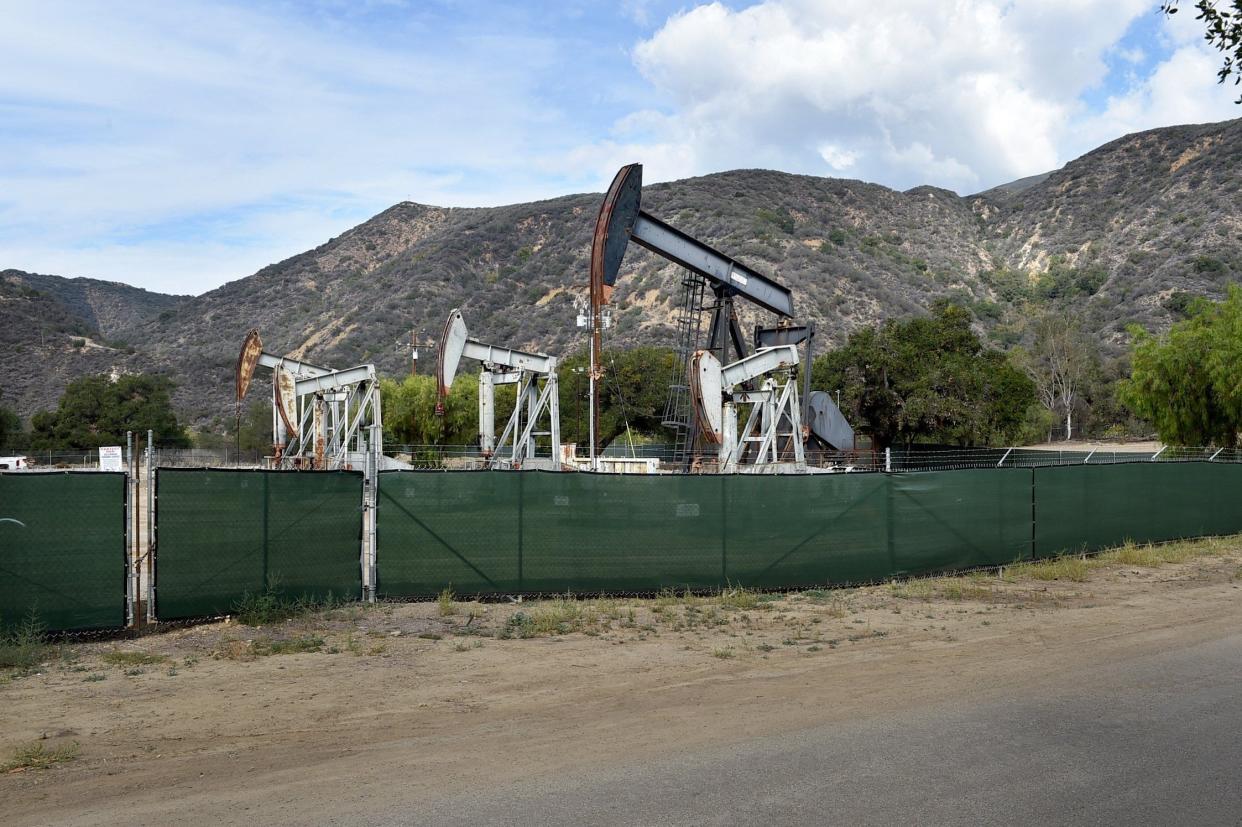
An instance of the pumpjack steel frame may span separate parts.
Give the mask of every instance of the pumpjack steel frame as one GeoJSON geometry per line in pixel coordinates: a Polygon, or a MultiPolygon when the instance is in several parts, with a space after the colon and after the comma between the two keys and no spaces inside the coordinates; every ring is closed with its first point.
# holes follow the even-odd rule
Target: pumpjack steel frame
{"type": "Polygon", "coordinates": [[[723,366],[709,350],[696,351],[691,368],[692,396],[696,420],[706,441],[718,445],[718,468],[725,473],[749,472],[754,473],[787,468],[797,471],[806,469],[801,413],[795,371],[800,361],[795,344],[757,349],[753,354],[723,366]],[[739,429],[739,406],[751,405],[744,425],[739,429]],[[747,389],[757,382],[758,388],[747,389]]]}

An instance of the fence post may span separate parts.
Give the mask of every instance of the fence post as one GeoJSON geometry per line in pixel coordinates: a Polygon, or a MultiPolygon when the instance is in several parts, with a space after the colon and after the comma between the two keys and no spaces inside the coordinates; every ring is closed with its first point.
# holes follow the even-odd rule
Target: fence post
{"type": "Polygon", "coordinates": [[[153,430],[148,430],[146,450],[147,520],[147,538],[146,561],[147,578],[146,601],[146,618],[149,623],[155,622],[154,597],[155,592],[154,581],[155,526],[154,515],[155,502],[154,481],[154,460],[155,454],[153,440],[153,430]]]}
{"type": "Polygon", "coordinates": [[[886,473],[884,478],[885,490],[885,544],[889,565],[889,578],[897,576],[897,567],[895,551],[894,530],[894,488],[896,477],[886,473]]]}
{"type": "Polygon", "coordinates": [[[891,448],[886,447],[884,457],[884,469],[886,473],[891,471],[891,448]]]}
{"type": "Polygon", "coordinates": [[[721,556],[722,588],[728,586],[727,561],[728,515],[728,502],[727,495],[728,475],[720,474],[721,486],[721,556]]]}
{"type": "Polygon", "coordinates": [[[135,626],[135,602],[138,593],[137,574],[137,537],[130,534],[135,524],[130,515],[137,506],[137,491],[136,486],[137,478],[133,463],[133,431],[126,431],[126,468],[125,535],[127,539],[126,546],[126,627],[135,626]]]}
{"type": "Polygon", "coordinates": [[[269,575],[268,547],[269,537],[269,474],[261,471],[262,485],[262,507],[261,536],[262,586],[264,593],[268,592],[270,588],[269,575]]]}
{"type": "Polygon", "coordinates": [[[1036,483],[1036,468],[1031,467],[1031,528],[1030,559],[1035,560],[1036,544],[1037,494],[1036,483]]]}

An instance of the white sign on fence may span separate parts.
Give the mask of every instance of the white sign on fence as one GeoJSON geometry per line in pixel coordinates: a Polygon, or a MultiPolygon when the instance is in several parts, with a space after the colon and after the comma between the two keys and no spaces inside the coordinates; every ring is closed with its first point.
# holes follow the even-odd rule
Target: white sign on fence
{"type": "Polygon", "coordinates": [[[99,449],[99,467],[101,471],[123,471],[124,469],[122,450],[121,446],[101,446],[99,449]]]}

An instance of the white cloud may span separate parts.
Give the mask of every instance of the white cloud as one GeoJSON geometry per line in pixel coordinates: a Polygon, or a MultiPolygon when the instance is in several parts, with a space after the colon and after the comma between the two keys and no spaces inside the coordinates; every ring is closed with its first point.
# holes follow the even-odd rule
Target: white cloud
{"type": "Polygon", "coordinates": [[[539,103],[557,57],[553,40],[523,36],[417,37],[417,19],[406,18],[411,31],[352,30],[346,18],[325,24],[310,14],[293,15],[209,2],[77,4],[50,1],[7,8],[0,30],[0,266],[121,279],[183,293],[246,275],[280,255],[294,254],[403,199],[462,206],[559,195],[566,182],[530,171],[526,158],[569,151],[586,137],[585,127],[539,103]],[[174,265],[172,251],[190,252],[202,252],[174,265]]]}
{"type": "Polygon", "coordinates": [[[817,148],[821,158],[833,169],[837,171],[844,171],[853,167],[861,154],[856,151],[844,149],[831,143],[824,143],[817,148]]]}
{"type": "Polygon", "coordinates": [[[1139,80],[1123,94],[1109,98],[1103,111],[1082,119],[1077,133],[1065,141],[1067,151],[1076,155],[1124,134],[1170,125],[1212,122],[1242,116],[1242,108],[1234,104],[1233,88],[1214,83],[1215,75],[1220,65],[1220,55],[1196,42],[1192,45],[1181,45],[1147,77],[1139,80]]]}
{"type": "Polygon", "coordinates": [[[1081,137],[1121,129],[1232,117],[1227,96],[1214,87],[1206,53],[1178,26],[1163,35],[1178,50],[1141,84],[1099,113],[1088,110],[1081,98],[1108,77],[1107,58],[1135,19],[1154,12],[1150,0],[887,0],[840,2],[809,0],[766,0],[735,12],[719,3],[700,5],[676,15],[634,49],[635,65],[670,103],[662,115],[644,114],[649,143],[662,158],[687,161],[670,178],[736,167],[764,166],[823,175],[842,173],[903,188],[927,182],[966,192],[1058,167],[1085,149],[1081,137]]]}

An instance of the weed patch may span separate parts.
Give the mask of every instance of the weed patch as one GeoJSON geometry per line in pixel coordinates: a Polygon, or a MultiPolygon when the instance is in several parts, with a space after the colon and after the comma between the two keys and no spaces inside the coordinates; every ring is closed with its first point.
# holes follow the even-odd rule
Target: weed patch
{"type": "Polygon", "coordinates": [[[80,749],[78,743],[74,742],[49,749],[42,741],[36,741],[16,748],[11,759],[0,766],[0,773],[46,769],[56,764],[70,761],[78,756],[80,749]]]}
{"type": "Polygon", "coordinates": [[[277,590],[272,589],[259,594],[243,593],[242,597],[233,607],[239,623],[250,626],[270,625],[339,606],[343,603],[330,593],[321,599],[304,596],[290,599],[277,590]]]}
{"type": "Polygon", "coordinates": [[[18,625],[8,630],[0,629],[0,669],[12,669],[23,673],[54,657],[56,648],[48,644],[45,637],[45,628],[33,613],[18,625]]]}
{"type": "Polygon", "coordinates": [[[254,641],[251,645],[252,651],[258,656],[264,656],[307,653],[320,651],[324,645],[324,639],[317,635],[304,635],[292,638],[272,640],[262,638],[254,641]]]}
{"type": "Polygon", "coordinates": [[[100,655],[100,659],[109,665],[130,667],[159,664],[168,661],[167,656],[134,651],[113,650],[100,655]]]}
{"type": "Polygon", "coordinates": [[[909,599],[930,600],[934,595],[935,591],[932,580],[925,578],[890,582],[889,587],[892,596],[902,599],[909,599]]]}
{"type": "Polygon", "coordinates": [[[1027,578],[1044,581],[1064,580],[1074,582],[1085,582],[1093,565],[1092,561],[1080,556],[1064,556],[1017,564],[1006,568],[1004,578],[1007,582],[1015,582],[1020,579],[1027,578]]]}
{"type": "Polygon", "coordinates": [[[451,586],[442,590],[439,594],[437,600],[439,615],[443,617],[454,615],[456,612],[456,607],[454,603],[455,596],[451,586]]]}
{"type": "Polygon", "coordinates": [[[316,652],[321,651],[324,645],[324,639],[317,635],[304,635],[293,638],[283,639],[258,638],[252,642],[229,637],[220,640],[213,649],[211,653],[213,657],[220,659],[248,661],[267,656],[316,652]]]}
{"type": "MultiPolygon", "coordinates": [[[[740,586],[734,587],[730,586],[721,590],[716,596],[716,602],[724,608],[743,610],[755,609],[761,607],[760,596],[757,592],[740,586]]],[[[764,604],[761,608],[768,608],[768,604],[764,604]]]]}

